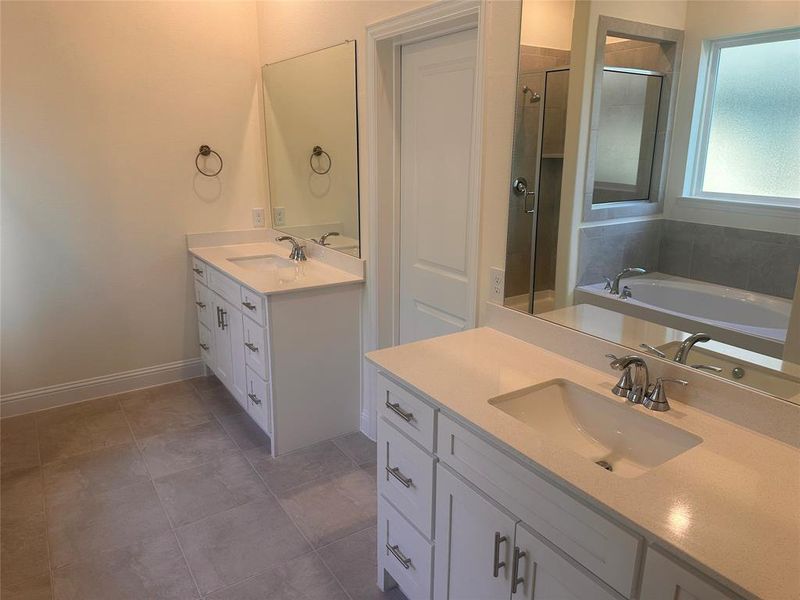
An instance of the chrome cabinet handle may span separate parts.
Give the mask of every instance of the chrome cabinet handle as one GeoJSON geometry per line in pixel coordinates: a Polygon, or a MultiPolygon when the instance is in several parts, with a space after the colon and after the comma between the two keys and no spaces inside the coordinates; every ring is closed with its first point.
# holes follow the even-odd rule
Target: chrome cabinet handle
{"type": "Polygon", "coordinates": [[[513,553],[512,576],[512,594],[516,594],[518,585],[524,583],[524,578],[519,576],[519,565],[520,559],[526,556],[526,552],[520,551],[519,547],[515,546],[513,553]]]}
{"type": "Polygon", "coordinates": [[[505,568],[506,565],[504,561],[500,561],[500,544],[507,541],[507,536],[501,536],[500,532],[495,532],[494,543],[493,577],[498,579],[500,568],[505,568]]]}
{"type": "Polygon", "coordinates": [[[406,570],[410,569],[412,563],[411,559],[405,556],[400,550],[398,545],[391,545],[387,542],[386,548],[401,564],[406,570]]]}
{"type": "Polygon", "coordinates": [[[198,301],[195,302],[195,303],[199,308],[204,309],[206,308],[206,304],[202,302],[198,301]]]}
{"type": "Polygon", "coordinates": [[[221,327],[221,309],[220,307],[216,307],[217,319],[217,326],[220,327],[221,327]]]}
{"type": "Polygon", "coordinates": [[[386,472],[392,476],[400,482],[405,488],[410,488],[413,482],[411,478],[404,476],[398,467],[390,468],[392,467],[386,466],[386,472]]]}
{"type": "Polygon", "coordinates": [[[221,309],[221,317],[220,326],[223,331],[227,326],[225,319],[227,315],[227,311],[223,309],[221,309]]]}
{"type": "Polygon", "coordinates": [[[261,400],[254,394],[250,393],[248,393],[248,396],[252,402],[253,401],[255,404],[259,405],[261,404],[261,400]]]}
{"type": "Polygon", "coordinates": [[[257,352],[259,351],[258,347],[249,342],[245,342],[244,344],[249,350],[253,352],[257,352]]]}
{"type": "Polygon", "coordinates": [[[192,268],[192,269],[196,274],[201,275],[203,274],[203,270],[195,267],[192,268]]]}
{"type": "Polygon", "coordinates": [[[407,412],[400,408],[400,403],[392,403],[387,399],[385,404],[387,408],[388,408],[394,412],[407,422],[409,422],[414,419],[413,413],[407,412]]]}
{"type": "Polygon", "coordinates": [[[209,346],[203,343],[198,344],[200,345],[200,346],[203,350],[207,351],[209,350],[209,346]]]}
{"type": "Polygon", "coordinates": [[[247,301],[245,301],[241,304],[249,310],[254,311],[256,310],[256,305],[253,304],[247,301]]]}

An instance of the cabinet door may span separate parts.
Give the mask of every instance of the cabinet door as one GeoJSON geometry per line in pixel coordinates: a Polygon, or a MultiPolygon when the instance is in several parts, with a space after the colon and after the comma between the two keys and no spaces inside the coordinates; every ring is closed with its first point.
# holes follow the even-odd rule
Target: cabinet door
{"type": "Polygon", "coordinates": [[[214,337],[215,344],[216,374],[243,407],[247,406],[246,376],[245,367],[243,318],[241,313],[228,302],[215,294],[214,299],[214,337]]]}
{"type": "Polygon", "coordinates": [[[229,328],[224,325],[223,316],[227,303],[219,297],[214,294],[213,303],[213,324],[215,372],[217,376],[230,391],[233,392],[233,355],[231,343],[231,333],[229,328]]]}
{"type": "Polygon", "coordinates": [[[642,587],[641,598],[648,600],[730,600],[738,597],[732,593],[726,593],[706,579],[674,561],[658,550],[650,547],[647,551],[642,587]]]}
{"type": "Polygon", "coordinates": [[[534,535],[520,523],[518,523],[511,565],[511,577],[516,579],[516,583],[512,583],[512,600],[615,600],[616,596],[610,592],[589,574],[554,550],[534,535]]]}
{"type": "Polygon", "coordinates": [[[511,576],[511,561],[516,519],[439,463],[437,467],[436,520],[436,542],[434,566],[434,599],[439,600],[506,600],[510,598],[511,576]]]}

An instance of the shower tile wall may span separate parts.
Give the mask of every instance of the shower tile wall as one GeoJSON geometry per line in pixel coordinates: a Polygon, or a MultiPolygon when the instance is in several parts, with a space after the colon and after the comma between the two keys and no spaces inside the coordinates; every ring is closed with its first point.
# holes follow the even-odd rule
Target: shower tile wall
{"type": "Polygon", "coordinates": [[[800,236],[669,220],[654,220],[581,228],[579,240],[578,285],[602,282],[604,276],[611,277],[625,267],[638,266],[664,273],[790,299],[793,295],[800,265],[800,236]]]}

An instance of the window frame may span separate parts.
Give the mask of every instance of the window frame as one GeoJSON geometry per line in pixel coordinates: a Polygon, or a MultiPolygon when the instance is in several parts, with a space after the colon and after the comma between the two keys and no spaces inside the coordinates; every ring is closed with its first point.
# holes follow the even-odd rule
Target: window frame
{"type": "Polygon", "coordinates": [[[707,201],[725,202],[795,209],[800,211],[800,198],[730,193],[710,192],[702,190],[707,162],[707,154],[721,50],[728,48],[791,40],[800,39],[800,28],[792,28],[754,33],[732,37],[704,41],[695,102],[696,121],[692,129],[689,157],[684,188],[684,197],[707,201]]]}

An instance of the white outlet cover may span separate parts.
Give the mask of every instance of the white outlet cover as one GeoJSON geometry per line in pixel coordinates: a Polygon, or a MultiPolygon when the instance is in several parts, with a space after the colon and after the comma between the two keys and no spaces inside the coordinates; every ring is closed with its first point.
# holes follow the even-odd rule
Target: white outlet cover
{"type": "Polygon", "coordinates": [[[260,207],[252,208],[252,226],[255,228],[260,228],[265,227],[265,209],[260,207]]]}
{"type": "Polygon", "coordinates": [[[273,207],[273,224],[276,226],[285,226],[285,207],[273,207]]]}
{"type": "Polygon", "coordinates": [[[495,267],[490,267],[490,300],[501,305],[504,299],[504,278],[505,274],[503,269],[495,267]]]}

